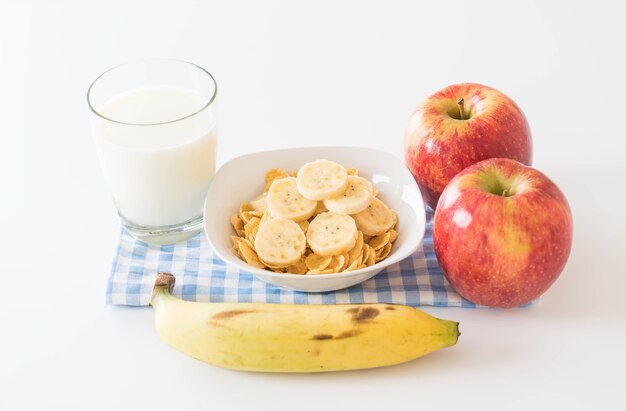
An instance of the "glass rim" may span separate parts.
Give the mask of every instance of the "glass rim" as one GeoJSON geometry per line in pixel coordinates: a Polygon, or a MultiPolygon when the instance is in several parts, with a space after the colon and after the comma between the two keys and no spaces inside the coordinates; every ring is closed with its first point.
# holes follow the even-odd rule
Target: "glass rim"
{"type": "Polygon", "coordinates": [[[184,60],[165,58],[151,58],[149,59],[145,59],[122,63],[112,67],[103,72],[92,82],[87,91],[87,103],[90,110],[93,113],[104,120],[119,124],[133,126],[155,126],[169,124],[178,122],[194,116],[211,106],[216,99],[218,88],[217,82],[211,73],[199,65],[184,60]],[[91,93],[94,86],[98,81],[101,78],[108,73],[116,69],[126,66],[148,62],[157,62],[159,61],[174,62],[187,64],[196,67],[209,76],[214,86],[213,94],[206,104],[194,112],[179,118],[162,122],[150,123],[132,123],[115,120],[104,115],[97,110],[91,103],[91,93]]]}

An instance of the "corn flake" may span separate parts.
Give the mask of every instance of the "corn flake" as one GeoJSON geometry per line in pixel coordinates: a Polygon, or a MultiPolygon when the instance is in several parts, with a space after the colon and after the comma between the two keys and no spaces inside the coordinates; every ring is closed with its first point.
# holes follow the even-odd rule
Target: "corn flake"
{"type": "Polygon", "coordinates": [[[257,268],[265,268],[265,266],[260,260],[254,248],[248,240],[242,239],[238,244],[239,251],[243,259],[249,264],[257,268]]]}
{"type": "Polygon", "coordinates": [[[285,171],[279,168],[272,168],[266,173],[265,180],[265,185],[264,192],[267,192],[273,182],[274,181],[278,179],[289,177],[289,174],[285,171]]]}
{"type": "Polygon", "coordinates": [[[344,263],[342,266],[339,270],[340,272],[345,270],[348,266],[350,264],[350,260],[349,253],[347,252],[343,254],[344,259],[344,263]]]}
{"type": "Polygon", "coordinates": [[[286,267],[286,271],[287,273],[296,274],[306,274],[308,270],[308,268],[305,263],[305,258],[303,257],[296,263],[290,266],[286,267]]]}
{"type": "Polygon", "coordinates": [[[332,256],[323,256],[313,253],[307,256],[305,260],[306,267],[310,270],[322,270],[327,268],[331,262],[333,258],[332,256]]]}
{"type": "Polygon", "coordinates": [[[233,214],[231,217],[231,224],[233,227],[238,236],[243,236],[244,234],[244,224],[242,220],[239,215],[240,214],[233,214]]]}
{"type": "Polygon", "coordinates": [[[245,238],[249,240],[250,242],[254,243],[254,241],[250,238],[255,227],[257,230],[260,222],[260,218],[256,217],[252,217],[248,223],[244,226],[244,232],[245,238]]]}
{"type": "Polygon", "coordinates": [[[245,211],[239,215],[244,223],[244,224],[248,224],[252,218],[260,218],[262,217],[264,213],[259,211],[245,211]]]}
{"type": "Polygon", "coordinates": [[[260,221],[259,226],[263,225],[263,224],[272,219],[271,215],[270,215],[269,211],[265,211],[262,216],[260,221]]]}
{"type": "Polygon", "coordinates": [[[370,246],[366,244],[367,248],[368,248],[367,259],[364,260],[364,264],[367,266],[375,265],[376,261],[376,253],[374,249],[370,246]]]}
{"type": "Polygon", "coordinates": [[[365,263],[368,259],[372,249],[369,245],[364,243],[362,247],[362,263],[365,263]]]}
{"type": "Polygon", "coordinates": [[[342,255],[336,255],[338,256],[333,256],[331,261],[327,267],[328,269],[332,269],[334,273],[341,271],[341,268],[344,266],[345,262],[345,257],[342,255]]]}
{"type": "Polygon", "coordinates": [[[307,272],[307,275],[330,274],[334,272],[333,271],[332,269],[312,269],[307,272]]]}
{"type": "Polygon", "coordinates": [[[360,258],[358,259],[353,261],[344,271],[352,271],[357,270],[360,264],[361,259],[360,258]]]}
{"type": "Polygon", "coordinates": [[[395,210],[390,209],[392,216],[393,220],[393,224],[391,228],[392,229],[394,229],[398,222],[398,217],[396,212],[395,211],[395,210]]]}
{"type": "Polygon", "coordinates": [[[317,203],[317,207],[312,217],[313,218],[319,214],[323,213],[328,211],[323,202],[324,201],[318,201],[317,203]]]}
{"type": "Polygon", "coordinates": [[[277,265],[271,264],[265,261],[259,256],[259,260],[267,267],[273,271],[280,272],[286,268],[286,266],[282,265],[277,265]]]}
{"type": "Polygon", "coordinates": [[[386,244],[390,242],[390,234],[391,233],[387,232],[380,235],[373,237],[368,244],[371,247],[375,250],[378,250],[383,248],[386,244]]]}
{"type": "Polygon", "coordinates": [[[392,229],[388,232],[390,235],[390,237],[389,242],[393,243],[397,239],[398,235],[397,231],[396,231],[393,229],[392,229]]]}
{"type": "Polygon", "coordinates": [[[364,242],[363,237],[363,233],[360,231],[358,231],[356,244],[355,245],[348,253],[350,262],[348,263],[350,264],[357,259],[358,255],[362,254],[362,250],[364,242]]]}
{"type": "Polygon", "coordinates": [[[377,262],[382,260],[388,256],[391,250],[392,245],[389,241],[382,249],[376,251],[376,262],[377,262]]]}
{"type": "Polygon", "coordinates": [[[247,211],[251,211],[252,210],[250,204],[246,202],[242,202],[240,206],[239,213],[240,215],[245,212],[247,211]]]}
{"type": "Polygon", "coordinates": [[[297,223],[305,234],[306,234],[309,226],[309,222],[306,220],[304,220],[297,223]]]}
{"type": "Polygon", "coordinates": [[[254,244],[256,237],[257,234],[259,229],[259,225],[258,225],[254,227],[253,227],[248,239],[252,244],[254,244]]]}

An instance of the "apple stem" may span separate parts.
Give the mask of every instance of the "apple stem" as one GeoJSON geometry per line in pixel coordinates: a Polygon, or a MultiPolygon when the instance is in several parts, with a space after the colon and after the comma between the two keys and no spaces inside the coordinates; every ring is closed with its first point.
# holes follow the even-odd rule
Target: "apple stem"
{"type": "Polygon", "coordinates": [[[461,120],[465,120],[464,100],[464,99],[465,98],[461,98],[457,100],[457,104],[459,109],[460,118],[461,120]]]}
{"type": "Polygon", "coordinates": [[[502,195],[504,197],[506,197],[508,192],[508,189],[504,189],[502,195]]]}

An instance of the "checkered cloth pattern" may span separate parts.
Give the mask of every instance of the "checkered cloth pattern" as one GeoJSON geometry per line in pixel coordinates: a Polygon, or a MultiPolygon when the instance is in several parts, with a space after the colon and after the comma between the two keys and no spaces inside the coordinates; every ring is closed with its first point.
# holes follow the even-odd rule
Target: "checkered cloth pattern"
{"type": "Polygon", "coordinates": [[[148,306],[157,271],[170,272],[176,276],[176,285],[172,294],[191,301],[228,302],[247,302],[313,304],[364,303],[393,303],[414,306],[449,306],[475,308],[476,305],[460,297],[446,280],[437,262],[433,247],[432,228],[433,211],[427,209],[427,223],[425,237],[422,243],[413,255],[389,267],[369,280],[346,289],[329,292],[308,293],[289,290],[263,282],[250,274],[228,265],[216,256],[202,232],[185,242],[167,246],[153,246],[133,238],[126,230],[122,229],[112,265],[112,271],[108,281],[106,300],[108,304],[138,306],[148,306]]]}

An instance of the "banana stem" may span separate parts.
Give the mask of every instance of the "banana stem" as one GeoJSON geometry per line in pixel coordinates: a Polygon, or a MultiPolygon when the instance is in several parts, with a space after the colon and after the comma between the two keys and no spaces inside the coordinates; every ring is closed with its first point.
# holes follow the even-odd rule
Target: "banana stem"
{"type": "Polygon", "coordinates": [[[171,292],[175,284],[175,277],[170,273],[163,272],[159,272],[156,278],[155,283],[155,287],[160,286],[167,286],[170,292],[171,292]]]}
{"type": "Polygon", "coordinates": [[[153,305],[153,301],[155,298],[156,294],[165,291],[169,294],[171,293],[174,287],[175,283],[175,277],[170,273],[160,272],[157,276],[155,282],[150,303],[150,305],[153,305]]]}

